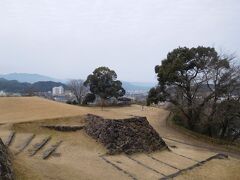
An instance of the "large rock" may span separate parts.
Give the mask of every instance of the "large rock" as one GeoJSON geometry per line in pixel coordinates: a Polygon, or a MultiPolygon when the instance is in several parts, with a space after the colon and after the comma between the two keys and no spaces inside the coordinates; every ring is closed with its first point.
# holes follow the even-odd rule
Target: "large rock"
{"type": "Polygon", "coordinates": [[[85,129],[88,135],[94,138],[98,141],[102,143],[107,149],[109,154],[113,154],[122,153],[130,154],[138,152],[151,152],[162,149],[167,147],[165,143],[158,133],[154,130],[145,117],[135,117],[127,119],[121,119],[117,120],[109,119],[104,119],[101,117],[90,114],[86,116],[87,123],[85,129]]]}
{"type": "Polygon", "coordinates": [[[0,180],[13,180],[14,178],[14,174],[12,169],[12,165],[10,159],[7,147],[4,144],[0,138],[0,180]]]}

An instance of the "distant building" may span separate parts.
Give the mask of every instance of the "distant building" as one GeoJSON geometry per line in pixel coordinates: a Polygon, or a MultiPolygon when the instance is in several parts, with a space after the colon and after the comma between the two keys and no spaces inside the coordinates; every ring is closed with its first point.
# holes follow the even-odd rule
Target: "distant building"
{"type": "Polygon", "coordinates": [[[52,99],[55,101],[60,102],[67,102],[67,100],[65,96],[56,96],[52,99]]]}
{"type": "Polygon", "coordinates": [[[64,90],[63,86],[58,86],[60,87],[53,87],[52,91],[52,95],[55,96],[59,96],[64,95],[64,90]]]}
{"type": "Polygon", "coordinates": [[[3,92],[5,91],[0,91],[0,96],[7,96],[7,93],[3,92]]]}
{"type": "Polygon", "coordinates": [[[72,97],[74,97],[74,95],[71,90],[65,90],[64,92],[65,96],[72,97]]]}

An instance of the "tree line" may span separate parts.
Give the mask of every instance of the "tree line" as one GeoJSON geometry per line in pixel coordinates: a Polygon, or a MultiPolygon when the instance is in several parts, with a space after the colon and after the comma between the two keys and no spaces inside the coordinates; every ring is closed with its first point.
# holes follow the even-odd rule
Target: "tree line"
{"type": "Polygon", "coordinates": [[[174,120],[181,125],[191,130],[199,132],[210,136],[234,141],[240,137],[240,67],[235,57],[232,56],[219,54],[214,48],[201,46],[194,48],[180,47],[168,53],[166,58],[161,63],[154,68],[158,79],[158,86],[151,89],[148,94],[147,103],[148,105],[157,103],[163,101],[171,103],[172,108],[171,109],[174,113],[174,120]]]}

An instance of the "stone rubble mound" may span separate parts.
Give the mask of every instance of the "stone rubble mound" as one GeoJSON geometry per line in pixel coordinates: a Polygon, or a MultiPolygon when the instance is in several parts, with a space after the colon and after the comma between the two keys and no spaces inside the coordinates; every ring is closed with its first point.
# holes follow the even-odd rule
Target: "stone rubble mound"
{"type": "Polygon", "coordinates": [[[0,137],[0,180],[13,180],[15,179],[13,171],[11,162],[9,153],[7,148],[2,141],[0,137]]]}
{"type": "Polygon", "coordinates": [[[109,154],[116,154],[123,153],[130,154],[140,152],[146,152],[148,153],[166,148],[167,148],[166,144],[156,131],[153,128],[149,123],[145,117],[133,117],[133,118],[113,120],[114,119],[105,119],[101,117],[89,114],[86,117],[86,125],[85,127],[86,133],[104,145],[107,149],[109,154]]]}

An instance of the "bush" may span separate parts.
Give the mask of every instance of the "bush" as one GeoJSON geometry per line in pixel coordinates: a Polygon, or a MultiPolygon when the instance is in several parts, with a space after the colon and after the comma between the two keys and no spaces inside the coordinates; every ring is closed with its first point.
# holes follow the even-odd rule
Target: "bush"
{"type": "Polygon", "coordinates": [[[93,93],[88,93],[85,97],[82,103],[83,105],[87,105],[89,103],[93,103],[95,101],[96,97],[93,93]]]}

